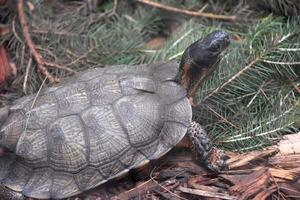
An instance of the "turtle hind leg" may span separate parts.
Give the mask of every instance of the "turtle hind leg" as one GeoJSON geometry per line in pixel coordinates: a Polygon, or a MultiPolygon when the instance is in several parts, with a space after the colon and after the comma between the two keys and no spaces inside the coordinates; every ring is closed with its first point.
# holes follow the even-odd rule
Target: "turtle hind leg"
{"type": "Polygon", "coordinates": [[[206,132],[201,126],[199,123],[193,121],[187,131],[188,136],[189,136],[192,143],[193,150],[194,150],[198,158],[205,164],[207,168],[215,172],[218,172],[222,170],[227,168],[225,161],[225,156],[224,151],[218,149],[214,147],[213,146],[211,141],[208,137],[206,132]]]}
{"type": "Polygon", "coordinates": [[[16,192],[6,187],[5,186],[0,184],[0,199],[11,200],[24,200],[26,199],[25,196],[18,192],[16,192]]]}

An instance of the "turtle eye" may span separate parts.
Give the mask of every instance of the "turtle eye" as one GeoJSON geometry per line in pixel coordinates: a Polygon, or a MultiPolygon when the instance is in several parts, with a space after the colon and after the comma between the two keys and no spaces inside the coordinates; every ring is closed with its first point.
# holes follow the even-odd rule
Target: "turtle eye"
{"type": "Polygon", "coordinates": [[[212,43],[209,47],[208,49],[213,52],[219,52],[221,50],[221,46],[220,43],[212,43]]]}

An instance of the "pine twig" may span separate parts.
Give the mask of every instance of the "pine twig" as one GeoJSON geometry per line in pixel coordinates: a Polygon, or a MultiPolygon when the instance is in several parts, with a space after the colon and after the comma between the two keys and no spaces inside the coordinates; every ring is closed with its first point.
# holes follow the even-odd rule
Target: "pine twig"
{"type": "Polygon", "coordinates": [[[228,84],[237,78],[243,73],[255,64],[262,58],[260,56],[256,58],[247,65],[240,70],[239,72],[234,75],[221,85],[214,90],[204,98],[202,102],[203,102],[212,96],[217,93],[228,84]]]}
{"type": "Polygon", "coordinates": [[[32,40],[29,32],[29,28],[26,21],[24,11],[24,4],[23,0],[18,0],[17,5],[17,9],[19,21],[21,25],[25,41],[25,42],[29,49],[31,55],[37,64],[38,68],[39,71],[46,77],[48,78],[51,83],[55,83],[59,81],[58,79],[53,77],[48,71],[45,66],[40,54],[38,53],[32,40]]]}
{"type": "Polygon", "coordinates": [[[44,62],[44,66],[45,64],[46,66],[55,68],[64,70],[73,74],[74,74],[76,73],[77,72],[72,69],[63,65],[61,65],[54,63],[48,62],[44,62]]]}
{"type": "Polygon", "coordinates": [[[20,43],[24,43],[23,42],[22,40],[16,32],[15,23],[15,16],[12,21],[12,30],[15,37],[20,43]]]}
{"type": "Polygon", "coordinates": [[[32,63],[32,57],[30,57],[27,65],[26,68],[24,79],[23,86],[23,90],[24,94],[27,94],[27,82],[29,74],[30,67],[32,63]]]}
{"type": "Polygon", "coordinates": [[[104,18],[109,18],[115,15],[116,13],[117,8],[118,4],[118,0],[114,0],[112,9],[106,12],[105,12],[99,16],[95,19],[90,22],[89,25],[90,26],[98,22],[104,18]]]}
{"type": "Polygon", "coordinates": [[[209,13],[199,12],[191,11],[170,6],[164,5],[159,3],[153,2],[149,0],[136,0],[136,2],[150,6],[155,7],[159,9],[175,12],[183,14],[190,16],[199,17],[204,17],[214,19],[226,20],[231,21],[235,21],[237,17],[235,16],[217,15],[219,14],[209,13]]]}

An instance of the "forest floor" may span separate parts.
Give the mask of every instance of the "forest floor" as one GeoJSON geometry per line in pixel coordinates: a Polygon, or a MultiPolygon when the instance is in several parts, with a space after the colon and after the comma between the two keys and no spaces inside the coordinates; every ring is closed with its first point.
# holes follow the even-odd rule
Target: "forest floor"
{"type": "Polygon", "coordinates": [[[153,200],[162,199],[173,199],[177,200],[184,199],[202,199],[217,200],[221,199],[234,200],[244,200],[251,199],[255,200],[274,199],[300,199],[300,139],[299,134],[287,135],[278,145],[267,148],[261,151],[255,151],[247,153],[243,153],[225,152],[229,158],[227,162],[229,169],[216,174],[205,169],[193,159],[192,153],[187,149],[174,149],[165,156],[154,163],[150,166],[140,170],[136,170],[125,177],[112,181],[74,198],[68,198],[71,200],[92,200],[109,199],[114,200],[137,199],[149,199],[153,200]]]}

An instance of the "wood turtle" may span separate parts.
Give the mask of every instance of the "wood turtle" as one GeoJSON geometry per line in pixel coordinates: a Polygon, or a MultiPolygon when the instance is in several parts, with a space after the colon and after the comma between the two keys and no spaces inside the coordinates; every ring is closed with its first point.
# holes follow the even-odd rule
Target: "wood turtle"
{"type": "Polygon", "coordinates": [[[229,46],[229,35],[222,31],[214,31],[204,38],[195,42],[186,49],[179,65],[175,62],[135,65],[118,65],[89,70],[77,75],[61,86],[51,87],[43,90],[37,95],[27,96],[17,100],[11,105],[0,109],[0,146],[4,153],[0,158],[0,176],[1,184],[0,191],[1,199],[23,199],[27,197],[43,199],[60,199],[70,197],[100,185],[110,180],[123,175],[133,168],[137,168],[163,156],[188,134],[196,150],[204,162],[210,169],[217,170],[224,165],[222,156],[214,160],[209,158],[213,148],[205,132],[198,123],[192,121],[192,115],[191,98],[204,80],[216,67],[223,51],[229,46]]]}

